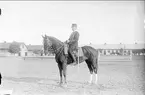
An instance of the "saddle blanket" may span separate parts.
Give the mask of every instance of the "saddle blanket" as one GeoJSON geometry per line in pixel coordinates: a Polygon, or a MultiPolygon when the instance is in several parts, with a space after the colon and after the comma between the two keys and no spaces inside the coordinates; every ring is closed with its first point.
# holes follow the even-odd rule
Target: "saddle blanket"
{"type": "MultiPolygon", "coordinates": [[[[78,52],[76,53],[77,57],[79,54],[79,58],[80,57],[84,56],[82,49],[82,47],[78,47],[78,52]]],[[[64,43],[64,53],[67,54],[68,54],[68,45],[64,43]]]]}
{"type": "Polygon", "coordinates": [[[82,50],[82,47],[78,47],[78,51],[77,56],[79,55],[79,57],[80,57],[84,56],[84,54],[82,50]]]}

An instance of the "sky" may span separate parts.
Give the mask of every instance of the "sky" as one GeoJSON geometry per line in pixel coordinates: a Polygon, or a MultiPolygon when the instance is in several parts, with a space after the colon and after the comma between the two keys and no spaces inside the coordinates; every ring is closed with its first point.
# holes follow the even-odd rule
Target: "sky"
{"type": "Polygon", "coordinates": [[[0,1],[0,7],[2,11],[0,18],[0,42],[10,42],[14,41],[23,42],[26,44],[32,44],[36,45],[38,44],[42,44],[42,35],[46,35],[53,36],[57,38],[62,41],[67,40],[72,32],[71,25],[72,23],[76,23],[78,26],[78,32],[80,33],[79,44],[90,44],[88,43],[97,44],[105,44],[103,43],[112,44],[120,44],[118,43],[131,44],[136,42],[139,43],[145,43],[145,36],[144,21],[145,17],[144,2],[142,1],[0,1]]]}

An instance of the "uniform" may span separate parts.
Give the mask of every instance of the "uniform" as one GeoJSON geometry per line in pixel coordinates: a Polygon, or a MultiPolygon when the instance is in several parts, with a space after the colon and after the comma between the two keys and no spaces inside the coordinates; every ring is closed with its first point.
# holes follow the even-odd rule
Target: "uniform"
{"type": "Polygon", "coordinates": [[[76,59],[74,55],[74,51],[77,51],[78,50],[78,46],[79,34],[77,31],[73,31],[75,32],[72,32],[71,36],[70,34],[68,45],[69,43],[69,51],[71,54],[75,62],[76,62],[76,59]]]}

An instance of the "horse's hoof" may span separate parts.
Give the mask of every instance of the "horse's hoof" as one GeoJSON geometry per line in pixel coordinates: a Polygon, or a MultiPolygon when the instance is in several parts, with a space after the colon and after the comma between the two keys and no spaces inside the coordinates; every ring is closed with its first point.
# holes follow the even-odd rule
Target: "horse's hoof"
{"type": "Polygon", "coordinates": [[[65,82],[63,85],[63,87],[67,87],[67,83],[65,82]]]}
{"type": "Polygon", "coordinates": [[[60,81],[59,86],[62,86],[63,83],[61,82],[60,81]]]}
{"type": "Polygon", "coordinates": [[[65,84],[62,86],[66,88],[67,86],[67,84],[65,84]]]}
{"type": "Polygon", "coordinates": [[[88,81],[87,84],[93,84],[93,82],[88,81]]]}
{"type": "Polygon", "coordinates": [[[96,82],[93,84],[98,85],[98,83],[96,82]]]}

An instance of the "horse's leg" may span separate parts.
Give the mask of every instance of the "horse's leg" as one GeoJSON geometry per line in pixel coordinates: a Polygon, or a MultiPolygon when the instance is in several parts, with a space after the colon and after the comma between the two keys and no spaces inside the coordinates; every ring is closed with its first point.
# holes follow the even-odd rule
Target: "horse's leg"
{"type": "Polygon", "coordinates": [[[60,83],[59,83],[61,86],[62,82],[62,64],[58,63],[58,65],[60,76],[60,83]]]}
{"type": "Polygon", "coordinates": [[[67,65],[67,60],[64,60],[63,65],[63,70],[64,82],[64,86],[67,86],[66,77],[67,65]]]}
{"type": "Polygon", "coordinates": [[[93,64],[93,70],[95,74],[95,84],[97,84],[98,78],[97,72],[98,68],[98,59],[94,59],[93,64]]]}
{"type": "Polygon", "coordinates": [[[63,73],[64,79],[64,83],[68,83],[66,81],[66,69],[67,71],[66,65],[67,67],[66,63],[63,63],[63,73]]]}
{"type": "Polygon", "coordinates": [[[90,72],[90,78],[89,83],[91,84],[92,83],[93,73],[92,63],[90,61],[86,60],[86,62],[90,72]]]}

